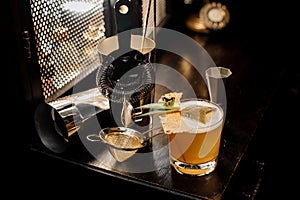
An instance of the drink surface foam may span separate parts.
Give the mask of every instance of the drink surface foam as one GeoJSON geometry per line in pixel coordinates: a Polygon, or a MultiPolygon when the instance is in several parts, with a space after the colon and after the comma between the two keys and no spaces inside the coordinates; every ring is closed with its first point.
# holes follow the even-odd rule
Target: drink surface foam
{"type": "Polygon", "coordinates": [[[164,130],[168,132],[175,133],[181,133],[185,132],[194,133],[202,133],[210,131],[217,128],[222,124],[223,120],[223,112],[222,108],[208,101],[204,100],[186,100],[188,99],[180,101],[180,108],[182,112],[180,115],[174,115],[174,120],[166,119],[172,117],[167,115],[160,117],[164,130]],[[201,122],[200,117],[199,108],[206,107],[213,108],[212,114],[209,117],[206,123],[201,122]],[[188,109],[188,114],[185,110],[190,107],[192,109],[188,109]],[[190,118],[188,115],[194,116],[190,118]]]}

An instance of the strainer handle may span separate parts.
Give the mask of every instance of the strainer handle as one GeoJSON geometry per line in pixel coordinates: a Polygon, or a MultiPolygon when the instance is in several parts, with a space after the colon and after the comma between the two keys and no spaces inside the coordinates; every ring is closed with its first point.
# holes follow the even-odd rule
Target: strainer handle
{"type": "Polygon", "coordinates": [[[90,141],[94,142],[97,141],[101,141],[101,139],[99,135],[97,134],[90,134],[89,136],[88,134],[86,138],[90,141]]]}

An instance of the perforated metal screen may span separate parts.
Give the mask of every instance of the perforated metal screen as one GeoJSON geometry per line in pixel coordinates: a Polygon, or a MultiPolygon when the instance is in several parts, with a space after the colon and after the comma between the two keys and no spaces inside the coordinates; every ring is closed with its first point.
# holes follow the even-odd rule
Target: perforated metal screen
{"type": "MultiPolygon", "coordinates": [[[[43,92],[46,102],[52,101],[61,95],[82,79],[88,75],[98,67],[100,63],[96,48],[99,39],[106,37],[105,35],[104,0],[31,0],[30,3],[35,35],[36,45],[38,57],[38,61],[40,68],[43,92]]],[[[157,22],[161,21],[165,14],[165,0],[158,0],[157,18],[157,22]]],[[[145,10],[149,0],[143,0],[143,15],[145,15],[145,10]]],[[[153,12],[149,22],[153,24],[153,12]]]]}
{"type": "Polygon", "coordinates": [[[35,36],[37,46],[38,60],[40,68],[43,92],[46,101],[50,101],[56,98],[70,88],[74,83],[79,81],[93,71],[99,64],[98,56],[95,50],[97,42],[100,38],[105,37],[104,16],[103,0],[89,0],[77,1],[55,0],[32,0],[31,3],[32,18],[34,26],[35,36]]]}

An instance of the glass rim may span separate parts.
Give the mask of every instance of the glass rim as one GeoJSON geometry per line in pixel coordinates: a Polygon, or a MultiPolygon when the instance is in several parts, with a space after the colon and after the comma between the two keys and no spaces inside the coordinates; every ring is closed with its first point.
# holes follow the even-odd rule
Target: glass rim
{"type": "Polygon", "coordinates": [[[205,102],[209,104],[211,104],[216,107],[219,111],[221,115],[220,119],[219,119],[215,122],[214,123],[210,123],[209,126],[205,127],[197,127],[197,130],[206,129],[210,127],[213,127],[219,124],[223,124],[221,123],[224,122],[224,111],[222,107],[218,104],[216,102],[210,101],[210,100],[199,97],[191,97],[189,98],[183,98],[180,100],[180,104],[191,101],[200,101],[205,102]]]}

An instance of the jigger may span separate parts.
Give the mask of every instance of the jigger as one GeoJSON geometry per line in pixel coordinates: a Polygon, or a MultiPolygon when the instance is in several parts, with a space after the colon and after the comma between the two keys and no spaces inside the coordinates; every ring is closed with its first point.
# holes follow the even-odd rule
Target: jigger
{"type": "Polygon", "coordinates": [[[60,153],[64,152],[65,150],[70,144],[75,143],[74,137],[75,133],[79,130],[85,121],[96,115],[100,112],[106,110],[110,108],[109,104],[109,100],[103,95],[99,92],[98,88],[93,88],[88,90],[77,93],[63,97],[57,99],[53,101],[39,104],[35,112],[35,119],[36,129],[39,137],[44,145],[53,152],[60,153]]]}
{"type": "Polygon", "coordinates": [[[226,110],[226,104],[227,98],[226,94],[227,84],[226,85],[227,80],[232,74],[231,70],[228,68],[220,66],[216,66],[218,67],[212,67],[208,68],[205,72],[208,88],[209,92],[210,100],[218,104],[225,110],[226,110]]]}

